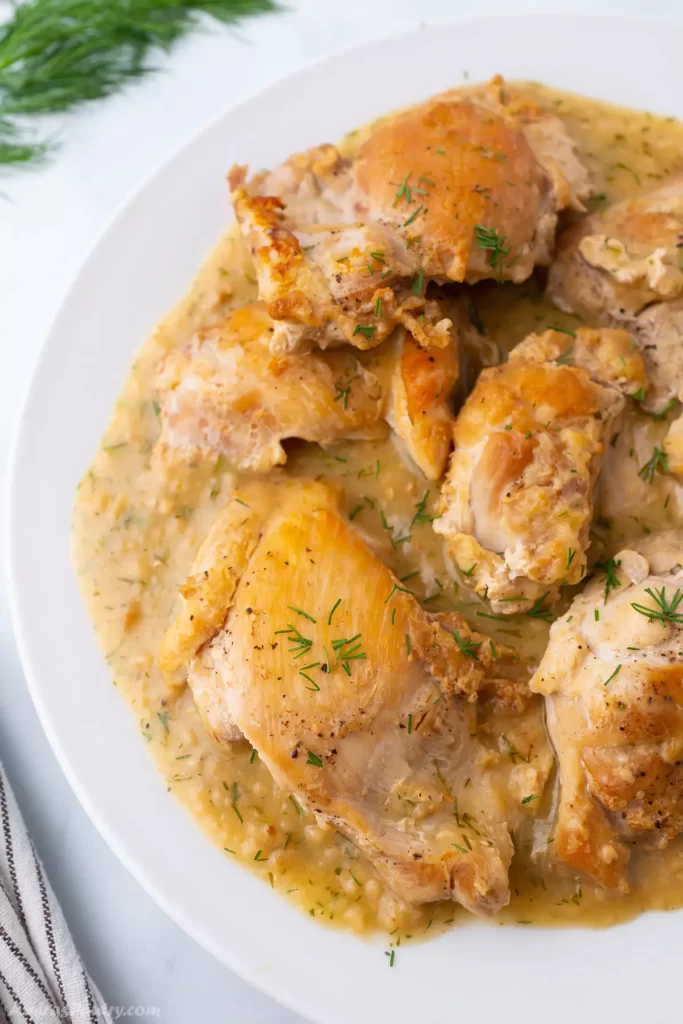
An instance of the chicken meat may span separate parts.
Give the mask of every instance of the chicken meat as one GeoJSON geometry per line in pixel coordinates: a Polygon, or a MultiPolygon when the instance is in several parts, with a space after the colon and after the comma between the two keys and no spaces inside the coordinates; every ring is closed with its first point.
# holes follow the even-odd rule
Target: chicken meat
{"type": "Polygon", "coordinates": [[[627,865],[632,844],[661,848],[683,828],[683,560],[683,536],[673,533],[651,537],[638,551],[626,549],[598,568],[595,578],[573,602],[568,612],[552,625],[548,648],[529,686],[545,697],[547,723],[559,765],[559,796],[551,850],[558,861],[585,872],[604,886],[628,891],[627,865]]]}
{"type": "Polygon", "coordinates": [[[478,593],[488,598],[496,612],[513,614],[557,599],[560,584],[576,584],[585,576],[595,487],[607,441],[625,405],[625,396],[647,386],[642,360],[626,331],[579,329],[572,337],[554,330],[529,336],[511,351],[508,363],[483,370],[455,422],[453,452],[441,497],[441,517],[434,522],[434,530],[444,536],[448,554],[478,593]]]}
{"type": "Polygon", "coordinates": [[[264,472],[286,461],[282,440],[295,437],[325,446],[347,440],[374,439],[384,437],[387,419],[404,449],[425,476],[435,480],[443,475],[451,446],[453,415],[450,398],[458,377],[457,339],[452,338],[446,348],[422,349],[402,327],[363,363],[363,355],[347,346],[342,349],[275,354],[268,348],[274,325],[262,304],[253,304],[238,309],[219,324],[197,334],[186,347],[171,351],[163,362],[156,381],[162,424],[160,451],[211,452],[222,455],[238,469],[264,472]]]}
{"type": "Polygon", "coordinates": [[[265,471],[286,461],[282,439],[296,437],[326,446],[347,439],[372,439],[382,437],[386,430],[383,420],[384,392],[376,375],[364,369],[353,350],[283,354],[272,354],[268,344],[274,325],[263,306],[251,305],[240,308],[217,325],[198,333],[187,346],[171,352],[164,361],[156,381],[161,408],[162,430],[159,441],[163,449],[194,450],[220,453],[239,469],[265,471]]]}
{"type": "Polygon", "coordinates": [[[683,380],[683,270],[681,264],[683,241],[683,175],[678,175],[651,192],[609,206],[604,210],[581,220],[560,237],[557,257],[549,272],[548,291],[553,302],[560,308],[587,318],[624,327],[631,332],[642,354],[651,385],[645,404],[646,409],[659,413],[676,397],[683,380]]]}
{"type": "Polygon", "coordinates": [[[229,176],[235,213],[253,257],[261,296],[277,324],[272,343],[275,349],[292,349],[308,341],[323,347],[347,341],[364,349],[379,343],[402,322],[420,344],[438,346],[446,344],[448,321],[437,302],[426,297],[426,282],[474,282],[488,278],[518,282],[527,279],[536,264],[549,263],[559,208],[577,203],[587,187],[567,154],[576,160],[573,144],[559,121],[537,109],[518,115],[511,105],[461,94],[435,98],[380,123],[351,159],[329,144],[293,156],[274,171],[258,173],[248,180],[246,167],[235,167],[229,176]],[[566,155],[553,163],[548,154],[555,148],[566,155]]]}
{"type": "Polygon", "coordinates": [[[357,529],[342,515],[338,493],[322,483],[294,481],[243,488],[212,528],[181,591],[182,608],[163,640],[159,663],[175,683],[187,679],[209,732],[222,744],[242,735],[255,747],[278,785],[314,814],[354,840],[400,897],[413,903],[452,898],[479,915],[495,912],[509,899],[507,873],[513,850],[504,811],[506,798],[487,769],[490,760],[476,736],[476,695],[514,700],[527,691],[525,670],[515,653],[472,631],[460,615],[428,615],[412,594],[372,552],[357,529]],[[462,820],[477,824],[465,841],[462,836],[462,820]]]}

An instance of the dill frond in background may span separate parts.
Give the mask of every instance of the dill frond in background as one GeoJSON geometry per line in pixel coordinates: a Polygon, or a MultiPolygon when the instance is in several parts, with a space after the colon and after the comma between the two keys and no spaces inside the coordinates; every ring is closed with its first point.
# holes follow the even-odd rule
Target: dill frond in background
{"type": "Polygon", "coordinates": [[[0,167],[36,166],[57,148],[53,139],[36,137],[30,119],[69,112],[91,102],[104,99],[132,81],[156,70],[152,61],[156,53],[167,53],[181,37],[201,26],[202,20],[213,19],[229,25],[245,17],[275,10],[274,0],[192,0],[183,3],[172,0],[25,0],[17,3],[0,0],[0,167]]]}

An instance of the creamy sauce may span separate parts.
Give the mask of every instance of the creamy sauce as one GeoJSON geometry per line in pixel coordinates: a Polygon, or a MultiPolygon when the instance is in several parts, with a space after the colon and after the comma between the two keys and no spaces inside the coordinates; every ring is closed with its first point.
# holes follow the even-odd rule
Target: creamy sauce
{"type": "MultiPolygon", "coordinates": [[[[206,735],[189,691],[170,690],[155,663],[159,644],[175,610],[177,588],[187,574],[198,547],[240,478],[215,457],[162,463],[154,449],[160,426],[153,378],[165,353],[187,342],[194,332],[257,297],[253,270],[236,231],[231,226],[201,270],[192,290],[139,351],[100,447],[78,490],[73,523],[74,559],[84,597],[114,681],[133,711],[141,735],[171,791],[228,857],[238,859],[311,916],[361,932],[380,928],[393,934],[392,943],[430,934],[469,917],[452,902],[414,908],[395,899],[366,858],[334,830],[321,827],[277,786],[246,741],[220,751],[206,735]]],[[[502,622],[481,616],[488,609],[449,575],[438,538],[427,521],[412,528],[410,541],[401,541],[417,509],[434,510],[438,490],[406,465],[391,442],[350,442],[325,451],[314,445],[290,442],[285,473],[335,481],[344,487],[348,512],[356,524],[375,538],[392,539],[390,567],[401,578],[417,572],[410,585],[432,611],[459,609],[474,626],[513,646],[534,665],[547,643],[547,624],[523,615],[502,622]]],[[[553,807],[552,779],[542,801],[530,805],[514,824],[516,853],[511,872],[512,901],[498,919],[499,923],[608,925],[649,908],[670,909],[683,905],[683,840],[677,838],[666,850],[632,854],[629,896],[610,892],[530,854],[553,807]]],[[[565,119],[596,185],[611,201],[633,195],[683,166],[683,124],[531,85],[532,96],[565,119]]],[[[596,558],[618,551],[625,539],[683,523],[679,489],[670,477],[659,475],[650,486],[637,473],[665,432],[668,423],[636,413],[616,439],[603,480],[591,554],[596,558]]],[[[536,276],[520,287],[487,283],[468,290],[486,330],[485,349],[494,363],[529,332],[546,326],[575,327],[577,319],[561,313],[543,299],[543,280],[536,276]]],[[[478,729],[491,750],[491,771],[509,774],[513,767],[549,758],[539,701],[521,715],[498,712],[492,722],[479,710],[478,729]]],[[[470,388],[479,366],[466,358],[460,387],[470,388]]],[[[346,137],[341,148],[351,154],[369,128],[346,137]]],[[[606,199],[595,197],[588,205],[597,209],[606,199]]]]}

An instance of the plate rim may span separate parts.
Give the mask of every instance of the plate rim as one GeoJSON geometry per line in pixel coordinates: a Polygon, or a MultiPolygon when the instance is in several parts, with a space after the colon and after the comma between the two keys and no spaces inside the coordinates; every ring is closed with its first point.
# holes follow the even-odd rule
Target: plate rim
{"type": "MultiPolygon", "coordinates": [[[[8,485],[5,497],[6,525],[4,532],[7,588],[11,622],[25,680],[40,723],[58,763],[81,806],[111,850],[146,892],[181,929],[215,958],[282,1005],[310,1020],[328,1020],[275,984],[270,984],[267,977],[237,955],[235,951],[217,948],[150,878],[130,854],[125,841],[113,831],[83,786],[44,703],[20,609],[19,582],[21,567],[17,560],[15,540],[18,528],[18,469],[32,394],[47,355],[56,326],[81,285],[90,264],[128,211],[162,172],[195,146],[199,140],[227,118],[271,92],[344,57],[422,35],[423,30],[452,29],[460,24],[521,23],[559,25],[564,21],[636,27],[643,26],[681,31],[683,19],[670,15],[648,14],[611,15],[592,11],[545,12],[465,14],[438,18],[416,28],[376,34],[360,43],[340,47],[314,58],[295,70],[245,95],[205,120],[184,140],[170,148],[137,183],[130,188],[111,214],[83,257],[43,335],[14,421],[7,475],[8,485]]],[[[354,935],[353,940],[367,944],[367,937],[354,935]]],[[[131,713],[127,703],[118,697],[126,712],[131,713]]],[[[201,832],[202,842],[211,843],[201,832]]]]}

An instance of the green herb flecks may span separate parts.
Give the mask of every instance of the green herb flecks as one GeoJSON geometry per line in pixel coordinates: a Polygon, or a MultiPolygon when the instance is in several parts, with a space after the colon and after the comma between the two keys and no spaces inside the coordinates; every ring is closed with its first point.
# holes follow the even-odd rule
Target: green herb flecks
{"type": "Polygon", "coordinates": [[[110,96],[131,82],[156,72],[161,54],[168,53],[181,38],[202,25],[206,16],[228,25],[246,16],[276,10],[273,0],[132,0],[110,3],[82,0],[26,0],[8,6],[7,19],[0,29],[0,166],[37,166],[59,147],[53,136],[37,137],[29,126],[30,119],[66,113],[110,96]]]}
{"type": "Polygon", "coordinates": [[[478,651],[483,641],[475,642],[470,638],[463,639],[459,631],[455,630],[451,634],[455,639],[460,650],[465,656],[467,658],[474,660],[480,661],[478,651]]]}
{"type": "Polygon", "coordinates": [[[574,351],[574,346],[569,346],[555,361],[556,365],[565,365],[573,363],[574,351]]]}
{"type": "Polygon", "coordinates": [[[476,245],[480,248],[488,251],[488,264],[495,273],[499,281],[503,281],[503,261],[510,251],[510,247],[505,247],[506,236],[501,236],[494,228],[487,228],[477,223],[474,232],[476,245]]]}
{"type": "Polygon", "coordinates": [[[531,608],[526,613],[528,617],[539,619],[548,623],[552,623],[553,619],[550,609],[545,603],[549,595],[549,591],[535,601],[531,608]]]}
{"type": "Polygon", "coordinates": [[[654,607],[632,602],[631,605],[634,610],[650,619],[683,626],[683,613],[676,611],[683,600],[683,592],[678,587],[670,601],[666,595],[666,586],[659,589],[646,588],[645,592],[656,602],[654,607]]]}
{"type": "Polygon", "coordinates": [[[618,664],[614,671],[610,675],[604,683],[605,688],[618,674],[620,672],[622,665],[618,664]]]}
{"type": "Polygon", "coordinates": [[[638,474],[639,477],[650,484],[654,482],[655,476],[658,472],[665,473],[669,472],[667,457],[664,451],[655,445],[651,458],[639,469],[638,474]]]}
{"type": "Polygon", "coordinates": [[[604,603],[606,603],[611,590],[621,586],[621,583],[616,573],[616,569],[621,565],[620,561],[611,557],[604,562],[597,562],[595,567],[605,573],[604,581],[604,603]]]}

